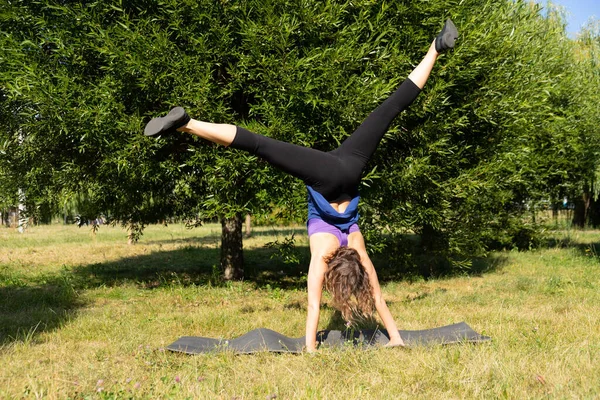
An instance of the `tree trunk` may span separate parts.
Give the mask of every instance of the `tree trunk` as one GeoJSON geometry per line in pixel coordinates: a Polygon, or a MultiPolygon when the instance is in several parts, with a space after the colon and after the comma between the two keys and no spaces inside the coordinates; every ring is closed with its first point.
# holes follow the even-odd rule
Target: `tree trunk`
{"type": "Polygon", "coordinates": [[[128,245],[133,245],[137,242],[141,235],[143,230],[144,226],[143,224],[134,223],[130,222],[131,223],[128,223],[126,228],[127,232],[127,236],[128,240],[127,241],[128,245]]]}
{"type": "Polygon", "coordinates": [[[600,225],[600,202],[596,200],[592,195],[591,198],[588,211],[588,220],[587,218],[588,225],[594,228],[598,228],[600,225]]]}
{"type": "MultiPolygon", "coordinates": [[[[24,233],[27,226],[26,210],[25,203],[26,198],[23,189],[19,187],[18,190],[18,201],[19,201],[17,210],[18,226],[17,228],[19,233],[24,233]]],[[[19,146],[23,145],[24,137],[22,130],[19,127],[18,140],[19,146]]]]}
{"type": "Polygon", "coordinates": [[[246,214],[245,219],[245,232],[244,236],[247,238],[251,237],[252,228],[251,225],[251,216],[250,214],[246,214]]]}
{"type": "Polygon", "coordinates": [[[424,277],[429,277],[441,273],[446,272],[447,264],[445,261],[448,247],[448,241],[444,234],[429,224],[425,223],[420,231],[421,249],[425,257],[426,261],[420,263],[419,270],[420,274],[424,277]]]}
{"type": "Polygon", "coordinates": [[[221,218],[222,231],[221,254],[221,267],[223,274],[225,280],[239,280],[243,278],[243,255],[242,232],[242,216],[238,214],[233,218],[221,218]]]}
{"type": "Polygon", "coordinates": [[[17,210],[18,225],[17,228],[19,233],[24,233],[27,227],[28,220],[26,216],[25,195],[23,190],[19,187],[18,192],[19,203],[17,210]]]}
{"type": "Polygon", "coordinates": [[[592,195],[586,191],[579,199],[576,199],[573,220],[573,225],[580,228],[584,228],[588,221],[589,213],[590,202],[592,197],[592,195]]]}

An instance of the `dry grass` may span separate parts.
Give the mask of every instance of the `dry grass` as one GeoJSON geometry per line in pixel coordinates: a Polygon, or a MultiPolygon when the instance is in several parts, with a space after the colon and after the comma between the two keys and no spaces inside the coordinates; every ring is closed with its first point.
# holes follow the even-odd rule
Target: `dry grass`
{"type": "MultiPolygon", "coordinates": [[[[164,346],[183,335],[234,337],[261,326],[295,337],[303,336],[305,312],[304,268],[291,267],[270,258],[274,251],[263,249],[265,242],[283,239],[286,229],[262,228],[244,244],[250,280],[223,286],[215,279],[213,270],[218,261],[219,226],[213,225],[189,231],[180,226],[150,226],[138,246],[126,246],[123,230],[103,226],[95,238],[86,231],[58,225],[32,228],[25,236],[0,227],[0,398],[156,398],[265,399],[276,394],[278,399],[415,398],[593,398],[600,396],[600,262],[595,248],[600,249],[600,232],[571,233],[559,246],[527,253],[508,252],[495,255],[496,267],[482,276],[462,276],[436,280],[386,283],[383,290],[393,313],[402,329],[421,329],[465,320],[475,329],[494,338],[490,344],[410,349],[324,350],[314,355],[280,355],[267,353],[238,357],[228,353],[189,357],[163,351],[164,346]]],[[[339,328],[339,321],[329,307],[323,306],[321,328],[339,328]]],[[[306,262],[306,237],[297,235],[303,266],[306,262]]]]}

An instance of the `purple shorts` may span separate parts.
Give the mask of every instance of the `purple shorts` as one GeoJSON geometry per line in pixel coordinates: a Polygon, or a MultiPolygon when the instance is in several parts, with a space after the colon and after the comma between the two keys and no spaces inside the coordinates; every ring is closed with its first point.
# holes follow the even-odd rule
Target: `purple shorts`
{"type": "Polygon", "coordinates": [[[333,225],[331,225],[320,219],[314,218],[309,220],[307,224],[308,234],[309,237],[316,233],[329,233],[335,236],[339,240],[340,246],[348,246],[348,237],[351,233],[360,231],[358,225],[354,224],[349,228],[347,233],[342,232],[340,229],[333,225]]]}

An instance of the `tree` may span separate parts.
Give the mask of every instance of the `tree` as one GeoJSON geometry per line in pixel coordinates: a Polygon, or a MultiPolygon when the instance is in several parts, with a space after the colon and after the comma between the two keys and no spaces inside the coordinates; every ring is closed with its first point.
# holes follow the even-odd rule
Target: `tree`
{"type": "MultiPolygon", "coordinates": [[[[376,164],[388,172],[372,180],[373,200],[366,215],[374,227],[387,224],[389,232],[400,234],[414,232],[420,234],[422,251],[427,255],[453,260],[455,266],[468,266],[468,256],[483,254],[491,246],[526,248],[533,244],[531,236],[536,226],[527,215],[539,201],[558,197],[567,188],[579,184],[580,171],[590,171],[586,164],[595,157],[581,158],[582,153],[595,148],[588,142],[581,142],[581,137],[595,138],[580,118],[582,112],[597,124],[598,115],[582,105],[597,103],[597,94],[579,88],[596,88],[589,76],[589,66],[573,61],[573,42],[567,38],[562,17],[552,11],[544,18],[539,5],[517,1],[513,2],[479,2],[479,12],[474,12],[475,2],[466,2],[452,11],[459,15],[455,18],[463,33],[459,46],[434,74],[435,80],[400,123],[398,136],[386,143],[376,164]],[[579,98],[568,92],[569,88],[576,87],[579,98]],[[564,108],[565,99],[573,108],[564,108]]],[[[412,255],[407,253],[405,243],[396,235],[391,237],[387,251],[397,253],[397,262],[410,264],[412,255]]],[[[421,272],[429,274],[448,265],[428,262],[430,270],[421,272]]],[[[381,240],[377,233],[372,241],[381,240]]]]}
{"type": "Polygon", "coordinates": [[[182,104],[190,114],[209,121],[235,123],[271,137],[324,150],[334,149],[404,78],[423,54],[446,17],[451,16],[461,29],[460,45],[450,56],[443,56],[426,89],[409,111],[397,119],[369,167],[362,186],[364,231],[375,249],[403,256],[404,248],[399,235],[410,232],[420,234],[422,251],[464,265],[467,256],[481,254],[494,242],[511,246],[530,229],[524,205],[566,193],[582,183],[582,173],[597,165],[591,139],[581,143],[581,135],[592,138],[590,128],[598,125],[597,113],[582,111],[597,104],[597,95],[589,87],[598,81],[586,68],[598,57],[573,61],[574,44],[566,37],[563,20],[557,13],[542,15],[540,6],[530,2],[478,0],[429,2],[250,0],[242,2],[116,1],[86,3],[64,0],[4,2],[0,24],[1,90],[2,150],[0,164],[7,200],[18,186],[25,187],[29,210],[57,209],[66,202],[84,197],[87,214],[103,213],[127,227],[134,240],[147,224],[175,216],[193,222],[211,219],[223,222],[222,267],[227,278],[240,278],[243,272],[241,217],[248,213],[259,216],[280,210],[285,218],[303,220],[306,194],[302,184],[252,156],[179,135],[150,139],[140,134],[147,120],[182,104]],[[581,90],[578,100],[568,98],[569,84],[581,90]],[[17,146],[17,128],[25,134],[23,146],[17,146]]]}

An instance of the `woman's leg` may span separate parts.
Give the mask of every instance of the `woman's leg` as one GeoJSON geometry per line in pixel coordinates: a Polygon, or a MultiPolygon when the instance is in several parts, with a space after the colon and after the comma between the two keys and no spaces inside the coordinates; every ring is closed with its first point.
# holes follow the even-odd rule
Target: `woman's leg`
{"type": "Polygon", "coordinates": [[[205,122],[193,119],[191,119],[188,123],[182,127],[176,130],[189,133],[209,141],[226,146],[230,146],[234,139],[236,134],[236,126],[229,124],[218,124],[205,122]]]}
{"type": "Polygon", "coordinates": [[[431,45],[428,51],[423,59],[417,66],[409,75],[408,78],[416,85],[421,89],[423,89],[428,79],[436,61],[439,53],[436,49],[435,40],[431,45]]]}
{"type": "Polygon", "coordinates": [[[362,171],[394,118],[403,110],[410,105],[420,92],[428,78],[438,56],[433,42],[426,56],[394,93],[366,118],[359,128],[335,150],[328,153],[280,141],[253,133],[243,128],[228,124],[216,124],[190,119],[188,123],[177,130],[189,133],[213,142],[249,152],[256,155],[284,171],[304,181],[331,202],[343,195],[353,196],[362,171]]]}
{"type": "Polygon", "coordinates": [[[414,101],[427,81],[439,54],[436,49],[434,41],[423,59],[394,93],[371,113],[353,134],[344,141],[333,153],[344,159],[347,168],[352,169],[352,175],[360,175],[366,164],[376,149],[381,139],[389,127],[394,118],[414,101]]]}
{"type": "Polygon", "coordinates": [[[213,142],[247,151],[264,159],[273,165],[301,179],[329,200],[333,200],[342,194],[348,194],[356,190],[362,171],[393,119],[415,99],[426,82],[440,51],[453,47],[457,32],[450,20],[431,46],[426,56],[394,94],[369,115],[360,127],[334,151],[327,153],[279,141],[253,133],[230,124],[215,124],[191,119],[181,107],[176,107],[166,117],[154,119],[147,124],[145,131],[146,136],[156,136],[175,128],[213,142]]]}
{"type": "MultiPolygon", "coordinates": [[[[418,88],[410,87],[413,85],[408,84],[403,88],[404,84],[369,116],[351,137],[346,140],[342,145],[349,141],[358,140],[355,136],[359,136],[363,129],[363,125],[367,124],[371,128],[375,129],[378,133],[383,130],[383,134],[387,129],[391,120],[409,105],[420,92],[427,81],[439,54],[433,41],[426,55],[414,70],[409,74],[408,79],[418,88]],[[371,121],[377,119],[374,117],[384,117],[383,121],[371,121]]],[[[231,145],[235,138],[237,126],[228,124],[215,124],[191,119],[186,125],[176,130],[190,133],[210,141],[227,146],[231,145]]]]}
{"type": "Polygon", "coordinates": [[[212,142],[249,152],[265,160],[274,166],[302,180],[324,196],[333,199],[340,195],[336,193],[342,170],[340,159],[331,154],[314,149],[296,145],[253,133],[243,128],[228,124],[215,124],[191,119],[188,123],[177,130],[189,133],[212,142]]]}

